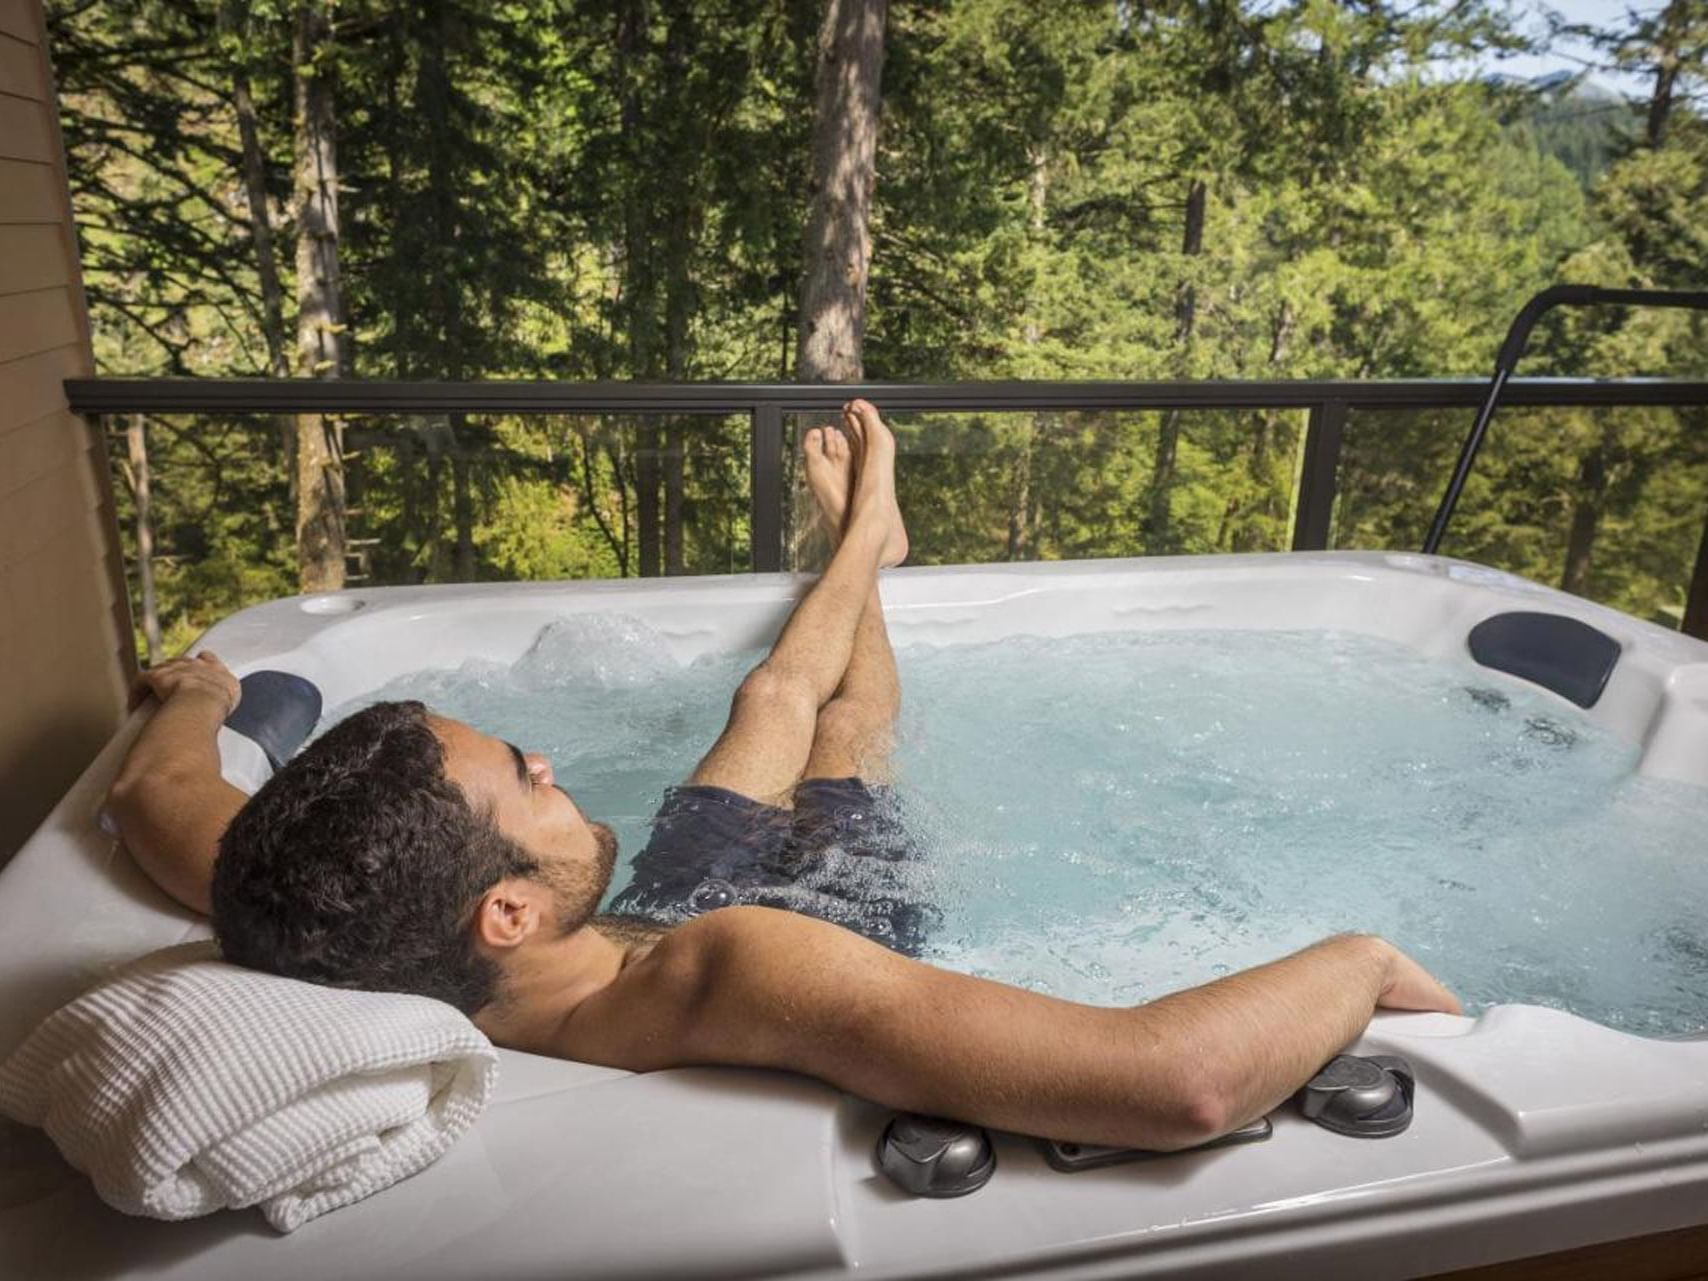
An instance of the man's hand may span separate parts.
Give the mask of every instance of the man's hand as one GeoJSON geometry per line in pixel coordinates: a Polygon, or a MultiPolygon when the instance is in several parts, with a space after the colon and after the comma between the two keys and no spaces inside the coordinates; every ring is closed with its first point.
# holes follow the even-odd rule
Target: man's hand
{"type": "Polygon", "coordinates": [[[129,706],[134,709],[151,695],[163,704],[178,696],[207,697],[220,705],[222,719],[237,707],[241,697],[241,687],[236,677],[214,653],[205,651],[195,656],[171,659],[139,674],[130,689],[129,706]]]}
{"type": "Polygon", "coordinates": [[[1377,999],[1378,1007],[1398,1010],[1431,1011],[1460,1015],[1464,1012],[1457,998],[1416,962],[1383,940],[1376,940],[1385,951],[1388,965],[1387,977],[1377,999]]]}

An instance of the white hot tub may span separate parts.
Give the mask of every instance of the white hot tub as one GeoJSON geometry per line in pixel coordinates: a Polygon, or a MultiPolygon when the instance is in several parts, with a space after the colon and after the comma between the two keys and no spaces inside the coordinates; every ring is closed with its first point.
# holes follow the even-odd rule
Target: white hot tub
{"type": "MultiPolygon", "coordinates": [[[[1121,1276],[1403,1278],[1708,1222],[1708,1041],[1644,1039],[1541,1006],[1496,1006],[1475,1020],[1438,1015],[1379,1015],[1356,1050],[1406,1056],[1418,1071],[1417,1118],[1403,1135],[1378,1142],[1337,1137],[1283,1106],[1270,1141],[1065,1175],[1050,1169],[1031,1140],[999,1134],[996,1176],[978,1193],[949,1202],[908,1198],[875,1171],[872,1151],[888,1113],[811,1080],[755,1070],[697,1069],[638,1075],[505,1051],[496,1103],[440,1163],[408,1182],[278,1239],[252,1211],[179,1224],[127,1219],[108,1209],[36,1132],[0,1128],[0,1276],[109,1278],[540,1277],[1121,1276]]],[[[1463,656],[1470,628],[1497,613],[1532,610],[1580,619],[1619,642],[1619,659],[1589,716],[1641,750],[1642,772],[1708,786],[1708,646],[1504,574],[1448,560],[1368,552],[900,570],[884,577],[883,598],[897,645],[1125,630],[1331,628],[1394,640],[1428,654],[1463,656]]],[[[334,707],[407,671],[519,657],[544,625],[573,612],[620,610],[665,633],[680,659],[769,639],[801,585],[785,576],[386,590],[271,602],[222,621],[203,641],[241,672],[273,667],[309,677],[334,707]]],[[[168,903],[96,824],[98,803],[141,719],[133,717],[0,877],[0,1054],[110,965],[205,932],[205,923],[168,903]]],[[[227,772],[252,788],[266,770],[257,748],[227,731],[227,772]]]]}

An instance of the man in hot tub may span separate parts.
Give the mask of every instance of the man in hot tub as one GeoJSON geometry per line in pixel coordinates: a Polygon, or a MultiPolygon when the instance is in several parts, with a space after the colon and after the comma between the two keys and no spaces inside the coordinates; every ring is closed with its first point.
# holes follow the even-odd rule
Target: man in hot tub
{"type": "Polygon", "coordinates": [[[349,718],[290,761],[251,799],[221,781],[214,734],[239,697],[234,677],[210,654],[158,666],[139,684],[161,702],[114,783],[110,808],[133,855],[166,891],[212,918],[226,957],[240,964],[330,985],[421,993],[458,1005],[499,1045],[640,1071],[690,1065],[741,1064],[798,1070],[885,1105],[1078,1142],[1161,1149],[1195,1146],[1271,1111],[1360,1033],[1377,1007],[1459,1012],[1455,997],[1398,950],[1373,936],[1338,935],[1279,961],[1132,1008],[1095,1008],[940,969],[906,955],[921,945],[930,912],[902,896],[911,854],[880,785],[899,689],[876,586],[879,569],[902,561],[908,542],[894,487],[895,440],[870,403],[852,401],[839,428],[814,429],[804,440],[805,470],[837,545],[826,571],[795,608],[769,655],[740,685],[725,730],[686,784],[669,792],[616,915],[597,915],[617,857],[613,833],[582,813],[543,758],[410,703],[376,705],[349,718]],[[878,877],[838,876],[864,859],[878,877]]]}

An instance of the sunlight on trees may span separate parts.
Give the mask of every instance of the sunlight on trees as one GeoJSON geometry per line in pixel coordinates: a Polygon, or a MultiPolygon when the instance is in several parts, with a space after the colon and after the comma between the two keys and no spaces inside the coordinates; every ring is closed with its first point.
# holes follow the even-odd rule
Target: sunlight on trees
{"type": "MultiPolygon", "coordinates": [[[[432,379],[822,379],[862,365],[869,380],[1386,378],[1483,375],[1516,306],[1553,282],[1701,287],[1708,262],[1708,144],[1700,5],[1673,0],[1627,30],[1578,31],[1650,91],[1634,102],[1578,82],[1531,86],[1450,75],[1474,50],[1522,44],[1497,4],[1202,3],[818,0],[552,0],[490,4],[467,0],[106,0],[49,15],[99,367],[104,374],[432,379]],[[824,128],[820,49],[828,15],[882,38],[846,67],[849,101],[877,101],[876,130],[824,128]],[[827,232],[835,270],[817,272],[807,238],[831,178],[870,198],[869,213],[827,232]],[[805,340],[834,330],[835,361],[805,340]]],[[[384,419],[164,418],[109,424],[132,566],[148,543],[155,609],[137,614],[168,654],[230,609],[304,585],[733,572],[749,567],[746,423],[705,418],[533,418],[456,414],[384,419]],[[139,532],[136,481],[146,477],[150,510],[139,532]]],[[[1256,412],[901,416],[904,491],[920,563],[1285,548],[1291,536],[1303,414],[1256,412]]],[[[1675,625],[1708,503],[1708,414],[1503,410],[1447,548],[1675,625]]],[[[1338,546],[1415,546],[1446,475],[1465,415],[1362,413],[1349,422],[1334,529],[1338,546]]],[[[1556,316],[1539,329],[1525,373],[1702,376],[1708,353],[1702,316],[1610,310],[1556,316]]]]}

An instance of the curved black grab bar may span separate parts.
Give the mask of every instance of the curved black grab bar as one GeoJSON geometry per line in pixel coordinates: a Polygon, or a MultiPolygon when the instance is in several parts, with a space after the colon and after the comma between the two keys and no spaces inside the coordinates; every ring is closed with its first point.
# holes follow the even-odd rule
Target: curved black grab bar
{"type": "Polygon", "coordinates": [[[1559,285],[1538,292],[1521,309],[1511,325],[1497,357],[1496,368],[1472,428],[1461,449],[1455,469],[1422,546],[1423,554],[1436,554],[1484,438],[1498,400],[1521,355],[1536,322],[1546,312],[1558,306],[1621,305],[1665,307],[1708,310],[1708,291],[1682,291],[1635,289],[1613,289],[1582,285],[1559,285]]]}

